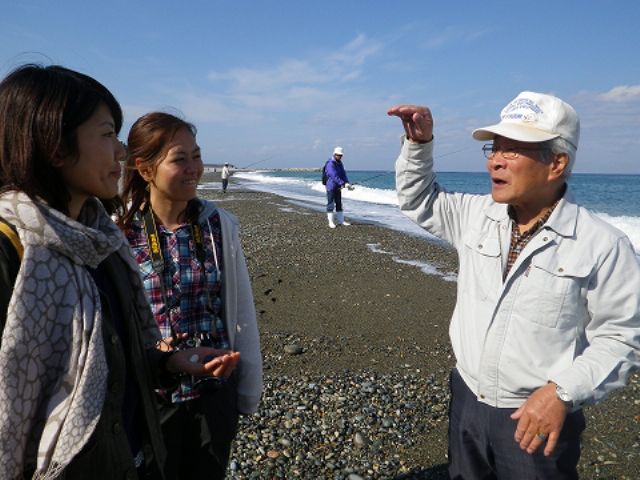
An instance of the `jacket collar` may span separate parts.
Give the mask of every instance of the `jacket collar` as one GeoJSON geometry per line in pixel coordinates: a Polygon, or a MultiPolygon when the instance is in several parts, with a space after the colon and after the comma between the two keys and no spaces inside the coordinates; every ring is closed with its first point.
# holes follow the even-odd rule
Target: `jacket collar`
{"type": "MultiPolygon", "coordinates": [[[[574,236],[576,229],[578,205],[568,184],[563,196],[545,225],[545,228],[549,228],[562,236],[569,237],[574,236]]],[[[494,202],[491,202],[485,209],[485,215],[492,220],[501,223],[509,220],[508,211],[508,205],[494,202]]]]}
{"type": "Polygon", "coordinates": [[[547,222],[546,226],[560,235],[566,237],[571,237],[575,235],[577,225],[578,207],[573,194],[568,185],[565,193],[547,222]]]}
{"type": "Polygon", "coordinates": [[[201,205],[201,210],[199,214],[199,220],[204,221],[212,215],[217,209],[217,207],[215,203],[211,201],[205,201],[198,199],[201,205]]]}

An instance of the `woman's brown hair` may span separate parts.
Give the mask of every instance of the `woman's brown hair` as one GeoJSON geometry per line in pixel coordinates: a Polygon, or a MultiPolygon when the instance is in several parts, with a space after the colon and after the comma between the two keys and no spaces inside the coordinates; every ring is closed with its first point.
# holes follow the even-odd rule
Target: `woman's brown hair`
{"type": "MultiPolygon", "coordinates": [[[[128,156],[124,176],[124,185],[122,195],[122,199],[124,206],[124,213],[117,223],[125,230],[129,228],[137,212],[142,209],[150,206],[150,195],[147,187],[147,183],[139,172],[138,168],[150,168],[155,173],[158,164],[167,153],[172,139],[179,130],[186,129],[196,136],[197,131],[194,125],[169,113],[159,112],[153,112],[140,117],[132,126],[129,133],[127,142],[128,156]],[[141,161],[140,165],[136,166],[137,159],[141,161]]],[[[196,221],[199,208],[199,202],[193,200],[188,203],[185,216],[188,221],[196,221]]]]}

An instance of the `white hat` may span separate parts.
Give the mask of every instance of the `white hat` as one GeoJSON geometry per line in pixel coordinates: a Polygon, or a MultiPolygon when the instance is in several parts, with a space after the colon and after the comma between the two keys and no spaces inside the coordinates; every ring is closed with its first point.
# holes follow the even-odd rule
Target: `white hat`
{"type": "Polygon", "coordinates": [[[560,137],[568,141],[577,149],[580,132],[580,124],[576,111],[568,104],[556,97],[549,95],[526,91],[521,93],[501,110],[501,121],[497,124],[474,130],[472,135],[475,140],[491,140],[497,135],[518,141],[527,142],[541,142],[560,137]]]}
{"type": "Polygon", "coordinates": [[[335,155],[343,155],[343,148],[341,147],[335,147],[333,153],[335,155]]]}

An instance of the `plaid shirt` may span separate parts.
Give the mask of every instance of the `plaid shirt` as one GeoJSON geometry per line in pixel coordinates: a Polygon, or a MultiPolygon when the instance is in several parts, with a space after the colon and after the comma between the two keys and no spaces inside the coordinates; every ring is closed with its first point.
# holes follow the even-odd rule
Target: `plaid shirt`
{"type": "MultiPolygon", "coordinates": [[[[184,224],[172,231],[158,224],[158,235],[164,263],[162,279],[166,296],[166,305],[163,296],[160,274],[154,270],[148,245],[146,232],[142,218],[137,218],[126,234],[143,277],[144,285],[156,322],[160,329],[163,338],[184,332],[190,337],[206,334],[210,335],[215,348],[230,349],[228,337],[223,320],[223,308],[221,296],[222,266],[222,240],[219,214],[215,211],[206,221],[199,223],[202,230],[204,253],[204,269],[198,258],[190,224],[184,224]],[[218,264],[217,268],[213,249],[215,245],[218,264]]],[[[173,403],[183,401],[199,397],[192,387],[192,377],[182,377],[179,387],[171,395],[173,403]]]]}
{"type": "Polygon", "coordinates": [[[558,204],[560,200],[557,200],[552,206],[530,229],[523,233],[520,233],[516,220],[514,208],[509,206],[508,211],[509,215],[514,221],[512,224],[511,239],[507,262],[503,276],[503,280],[505,279],[522,251],[533,237],[540,231],[558,204]]]}

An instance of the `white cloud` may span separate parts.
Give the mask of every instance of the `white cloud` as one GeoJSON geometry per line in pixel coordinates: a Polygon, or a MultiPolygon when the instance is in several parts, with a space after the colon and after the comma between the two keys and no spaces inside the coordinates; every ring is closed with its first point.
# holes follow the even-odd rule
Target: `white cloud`
{"type": "Polygon", "coordinates": [[[488,34],[491,30],[487,28],[469,29],[468,27],[452,26],[439,31],[437,31],[430,35],[424,44],[425,47],[429,49],[439,49],[450,44],[462,42],[463,43],[467,43],[475,41],[488,34]]]}
{"type": "Polygon", "coordinates": [[[185,93],[178,96],[177,100],[180,108],[184,110],[191,121],[197,122],[229,123],[254,122],[259,120],[261,115],[254,110],[240,110],[234,107],[226,96],[209,94],[202,95],[194,93],[185,93]]]}
{"type": "Polygon", "coordinates": [[[360,77],[362,67],[368,58],[376,54],[382,48],[379,43],[361,34],[337,51],[324,54],[311,59],[287,59],[274,66],[262,69],[242,68],[237,68],[224,72],[211,72],[207,77],[213,81],[225,81],[229,83],[229,91],[234,92],[238,95],[257,94],[279,95],[292,89],[308,88],[321,86],[329,84],[349,82],[360,77]]]}
{"type": "Polygon", "coordinates": [[[296,60],[286,60],[275,67],[261,70],[245,68],[236,68],[223,73],[213,72],[209,74],[209,79],[214,80],[225,80],[229,82],[231,90],[240,91],[259,92],[277,90],[287,87],[291,85],[321,83],[328,81],[326,73],[320,71],[315,67],[304,61],[296,60]]]}
{"type": "Polygon", "coordinates": [[[361,86],[360,79],[367,77],[368,63],[382,51],[382,44],[363,35],[357,35],[350,41],[335,50],[309,54],[299,58],[288,58],[267,66],[239,65],[231,69],[208,73],[209,84],[195,86],[193,80],[183,81],[180,89],[164,88],[166,81],[154,89],[162,92],[162,99],[180,109],[188,120],[194,122],[198,128],[201,146],[211,158],[219,156],[225,148],[237,147],[239,155],[250,158],[276,153],[278,165],[293,162],[302,165],[306,160],[299,152],[315,151],[322,157],[335,144],[358,144],[361,139],[369,146],[379,140],[380,125],[385,119],[386,99],[379,99],[361,86]],[[248,131],[247,139],[240,144],[234,143],[231,139],[236,131],[248,131]],[[286,139],[281,139],[284,131],[286,139]]]}
{"type": "Polygon", "coordinates": [[[381,48],[380,44],[371,40],[364,34],[360,34],[355,39],[350,42],[339,51],[328,57],[329,65],[340,71],[363,65],[368,57],[372,56],[379,52],[381,48]]]}
{"type": "Polygon", "coordinates": [[[576,166],[576,172],[619,172],[634,173],[638,171],[638,159],[640,159],[640,143],[637,138],[640,126],[640,86],[627,86],[623,85],[614,87],[605,92],[582,91],[568,100],[576,109],[580,117],[581,127],[581,135],[578,160],[576,166]]]}
{"type": "Polygon", "coordinates": [[[626,132],[631,128],[638,128],[640,124],[640,85],[628,86],[615,86],[605,93],[582,91],[570,100],[580,115],[582,127],[595,126],[618,132],[626,132]]]}
{"type": "Polygon", "coordinates": [[[599,96],[600,99],[606,102],[625,103],[631,101],[636,101],[640,100],[640,85],[620,85],[622,86],[617,86],[599,96]]]}
{"type": "MultiPolygon", "coordinates": [[[[168,93],[191,121],[199,122],[224,123],[226,128],[245,128],[249,125],[260,125],[259,131],[255,131],[255,136],[276,138],[281,130],[289,131],[294,135],[308,138],[309,134],[323,138],[336,131],[353,135],[364,128],[354,120],[354,116],[366,118],[384,112],[378,99],[372,99],[366,90],[355,88],[359,79],[366,76],[367,62],[382,51],[382,43],[360,34],[334,51],[310,54],[300,58],[289,58],[269,66],[257,68],[241,66],[224,71],[210,72],[207,78],[213,83],[205,88],[214,92],[203,91],[201,86],[199,91],[186,87],[180,95],[168,93]]],[[[318,144],[316,148],[327,148],[318,144]]]]}

